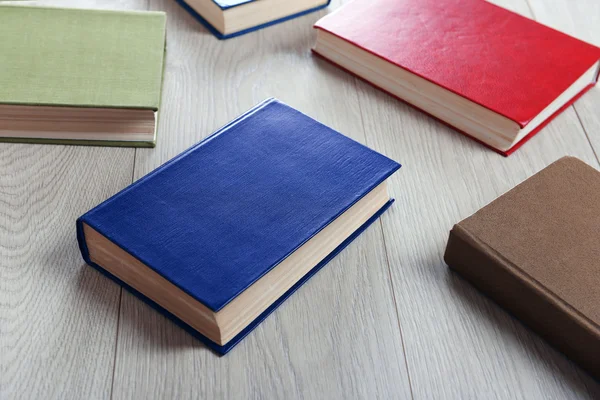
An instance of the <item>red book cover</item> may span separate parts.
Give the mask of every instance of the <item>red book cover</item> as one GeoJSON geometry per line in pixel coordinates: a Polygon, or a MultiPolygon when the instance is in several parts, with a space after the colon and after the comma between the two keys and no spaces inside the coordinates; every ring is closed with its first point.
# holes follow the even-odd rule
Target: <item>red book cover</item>
{"type": "MultiPolygon", "coordinates": [[[[503,116],[515,122],[523,128],[555,100],[600,59],[600,49],[596,47],[507,10],[482,0],[355,0],[317,22],[315,26],[391,63],[503,116]]],[[[556,112],[525,138],[503,154],[508,155],[534,134],[567,106],[556,112]]],[[[583,93],[571,98],[570,104],[583,93]]]]}

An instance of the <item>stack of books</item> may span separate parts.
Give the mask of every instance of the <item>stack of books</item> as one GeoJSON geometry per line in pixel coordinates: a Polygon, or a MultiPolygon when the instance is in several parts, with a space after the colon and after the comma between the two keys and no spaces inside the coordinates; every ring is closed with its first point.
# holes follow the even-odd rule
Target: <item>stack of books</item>
{"type": "MultiPolygon", "coordinates": [[[[83,259],[194,334],[218,354],[226,354],[295,291],[357,237],[393,204],[386,186],[400,164],[356,142],[275,99],[267,99],[202,141],[80,217],[75,224],[83,259]]],[[[600,49],[482,0],[354,0],[318,21],[315,53],[506,156],[512,153],[597,82],[600,71],[600,49]]],[[[166,15],[161,12],[130,12],[11,6],[0,7],[0,141],[121,146],[155,147],[166,51],[166,15]],[[24,36],[22,26],[36,26],[24,36]]],[[[576,159],[565,157],[452,228],[445,256],[447,264],[533,328],[593,374],[600,377],[600,303],[597,235],[600,231],[600,173],[576,159]]],[[[233,37],[325,7],[329,0],[179,0],[180,4],[220,39],[233,37]]]]}

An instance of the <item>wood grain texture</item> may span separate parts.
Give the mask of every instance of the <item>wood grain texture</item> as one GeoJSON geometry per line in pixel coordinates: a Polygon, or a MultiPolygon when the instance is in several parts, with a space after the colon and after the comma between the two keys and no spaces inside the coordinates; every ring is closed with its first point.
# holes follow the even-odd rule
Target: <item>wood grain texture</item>
{"type": "MultiPolygon", "coordinates": [[[[75,218],[130,183],[132,178],[134,149],[15,144],[2,143],[0,147],[0,399],[104,399],[110,396],[113,372],[120,289],[84,264],[78,249],[75,234],[75,218]]],[[[27,5],[42,5],[111,8],[145,8],[145,1],[74,1],[51,1],[27,2],[27,5]]]]}
{"type": "MultiPolygon", "coordinates": [[[[391,189],[399,204],[382,218],[396,299],[399,310],[412,389],[415,399],[498,399],[599,398],[600,386],[568,360],[449,270],[442,259],[449,231],[453,224],[466,217],[518,183],[563,155],[573,154],[596,166],[596,161],[577,117],[572,108],[565,112],[520,150],[509,158],[499,156],[417,111],[357,80],[368,145],[404,163],[404,170],[391,181],[391,189]]],[[[495,3],[525,14],[529,11],[526,3],[499,1],[495,3]]]]}
{"type": "Polygon", "coordinates": [[[75,238],[75,218],[132,181],[133,149],[118,149],[10,144],[0,144],[0,399],[27,398],[63,399],[70,398],[105,398],[109,395],[113,368],[118,311],[119,289],[83,263],[75,238]]]}
{"type": "MultiPolygon", "coordinates": [[[[331,399],[367,398],[410,398],[410,392],[380,226],[376,224],[296,293],[227,356],[220,358],[211,353],[190,336],[128,293],[123,294],[113,395],[116,399],[141,398],[235,398],[270,399],[282,398],[331,399]]],[[[218,41],[170,0],[151,2],[152,9],[163,9],[168,12],[167,67],[158,147],[150,151],[141,150],[137,153],[135,174],[136,180],[267,97],[276,97],[364,143],[356,91],[350,78],[341,79],[332,78],[336,71],[315,61],[310,52],[314,38],[311,26],[324,12],[311,15],[228,41],[218,41]],[[345,113],[331,111],[343,98],[345,113]]]]}
{"type": "MultiPolygon", "coordinates": [[[[543,399],[600,398],[600,384],[446,268],[442,256],[451,226],[561,156],[570,153],[598,167],[590,142],[600,151],[597,88],[570,108],[509,159],[496,154],[309,54],[315,37],[310,25],[345,1],[334,0],[329,9],[228,41],[218,41],[171,0],[46,0],[37,4],[98,8],[163,10],[168,12],[167,63],[157,148],[134,149],[0,144],[0,398],[70,398],[161,399],[165,398],[336,399],[374,398],[389,399],[543,399]],[[75,218],[131,182],[136,180],[267,97],[276,97],[351,137],[401,162],[404,166],[392,180],[391,191],[397,202],[383,217],[283,305],[227,356],[219,358],[163,316],[82,263],[75,240],[75,218]]],[[[598,45],[598,6],[595,1],[493,0],[498,4],[537,19],[598,45]]]]}
{"type": "Polygon", "coordinates": [[[594,165],[595,159],[575,116],[571,113],[560,117],[528,145],[508,159],[500,157],[418,112],[360,83],[362,105],[367,131],[371,133],[367,144],[403,162],[405,170],[390,182],[393,194],[399,204],[382,218],[396,297],[399,310],[413,392],[416,399],[539,398],[597,398],[600,394],[600,386],[531,332],[448,270],[442,259],[450,227],[564,154],[575,155],[594,165]]]}
{"type": "MultiPolygon", "coordinates": [[[[549,26],[600,47],[600,2],[593,0],[555,0],[551,1],[537,0],[529,0],[533,14],[536,20],[549,26]]],[[[600,88],[596,86],[574,104],[574,108],[596,153],[597,159],[600,154],[600,88]]]]}

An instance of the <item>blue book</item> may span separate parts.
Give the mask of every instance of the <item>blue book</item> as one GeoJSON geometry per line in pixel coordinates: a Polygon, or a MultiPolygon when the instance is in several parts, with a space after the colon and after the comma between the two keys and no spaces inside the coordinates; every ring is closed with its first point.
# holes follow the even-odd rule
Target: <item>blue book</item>
{"type": "Polygon", "coordinates": [[[181,6],[200,22],[219,39],[226,39],[237,36],[313,12],[328,6],[331,0],[176,0],[181,6]]]}
{"type": "Polygon", "coordinates": [[[399,164],[325,126],[275,99],[265,101],[202,141],[82,216],[77,222],[78,241],[85,261],[127,288],[191,332],[217,353],[225,354],[272,312],[277,307],[382,214],[392,203],[387,191],[387,178],[400,168],[399,164]]]}

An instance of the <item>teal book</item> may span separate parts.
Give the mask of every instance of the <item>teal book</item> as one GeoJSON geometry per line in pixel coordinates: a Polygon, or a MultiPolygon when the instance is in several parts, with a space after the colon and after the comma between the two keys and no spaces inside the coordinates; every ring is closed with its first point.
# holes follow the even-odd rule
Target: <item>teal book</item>
{"type": "Polygon", "coordinates": [[[156,125],[160,103],[165,49],[166,15],[160,12],[114,11],[2,5],[0,9],[0,107],[0,141],[154,147],[156,139],[156,125]]]}

